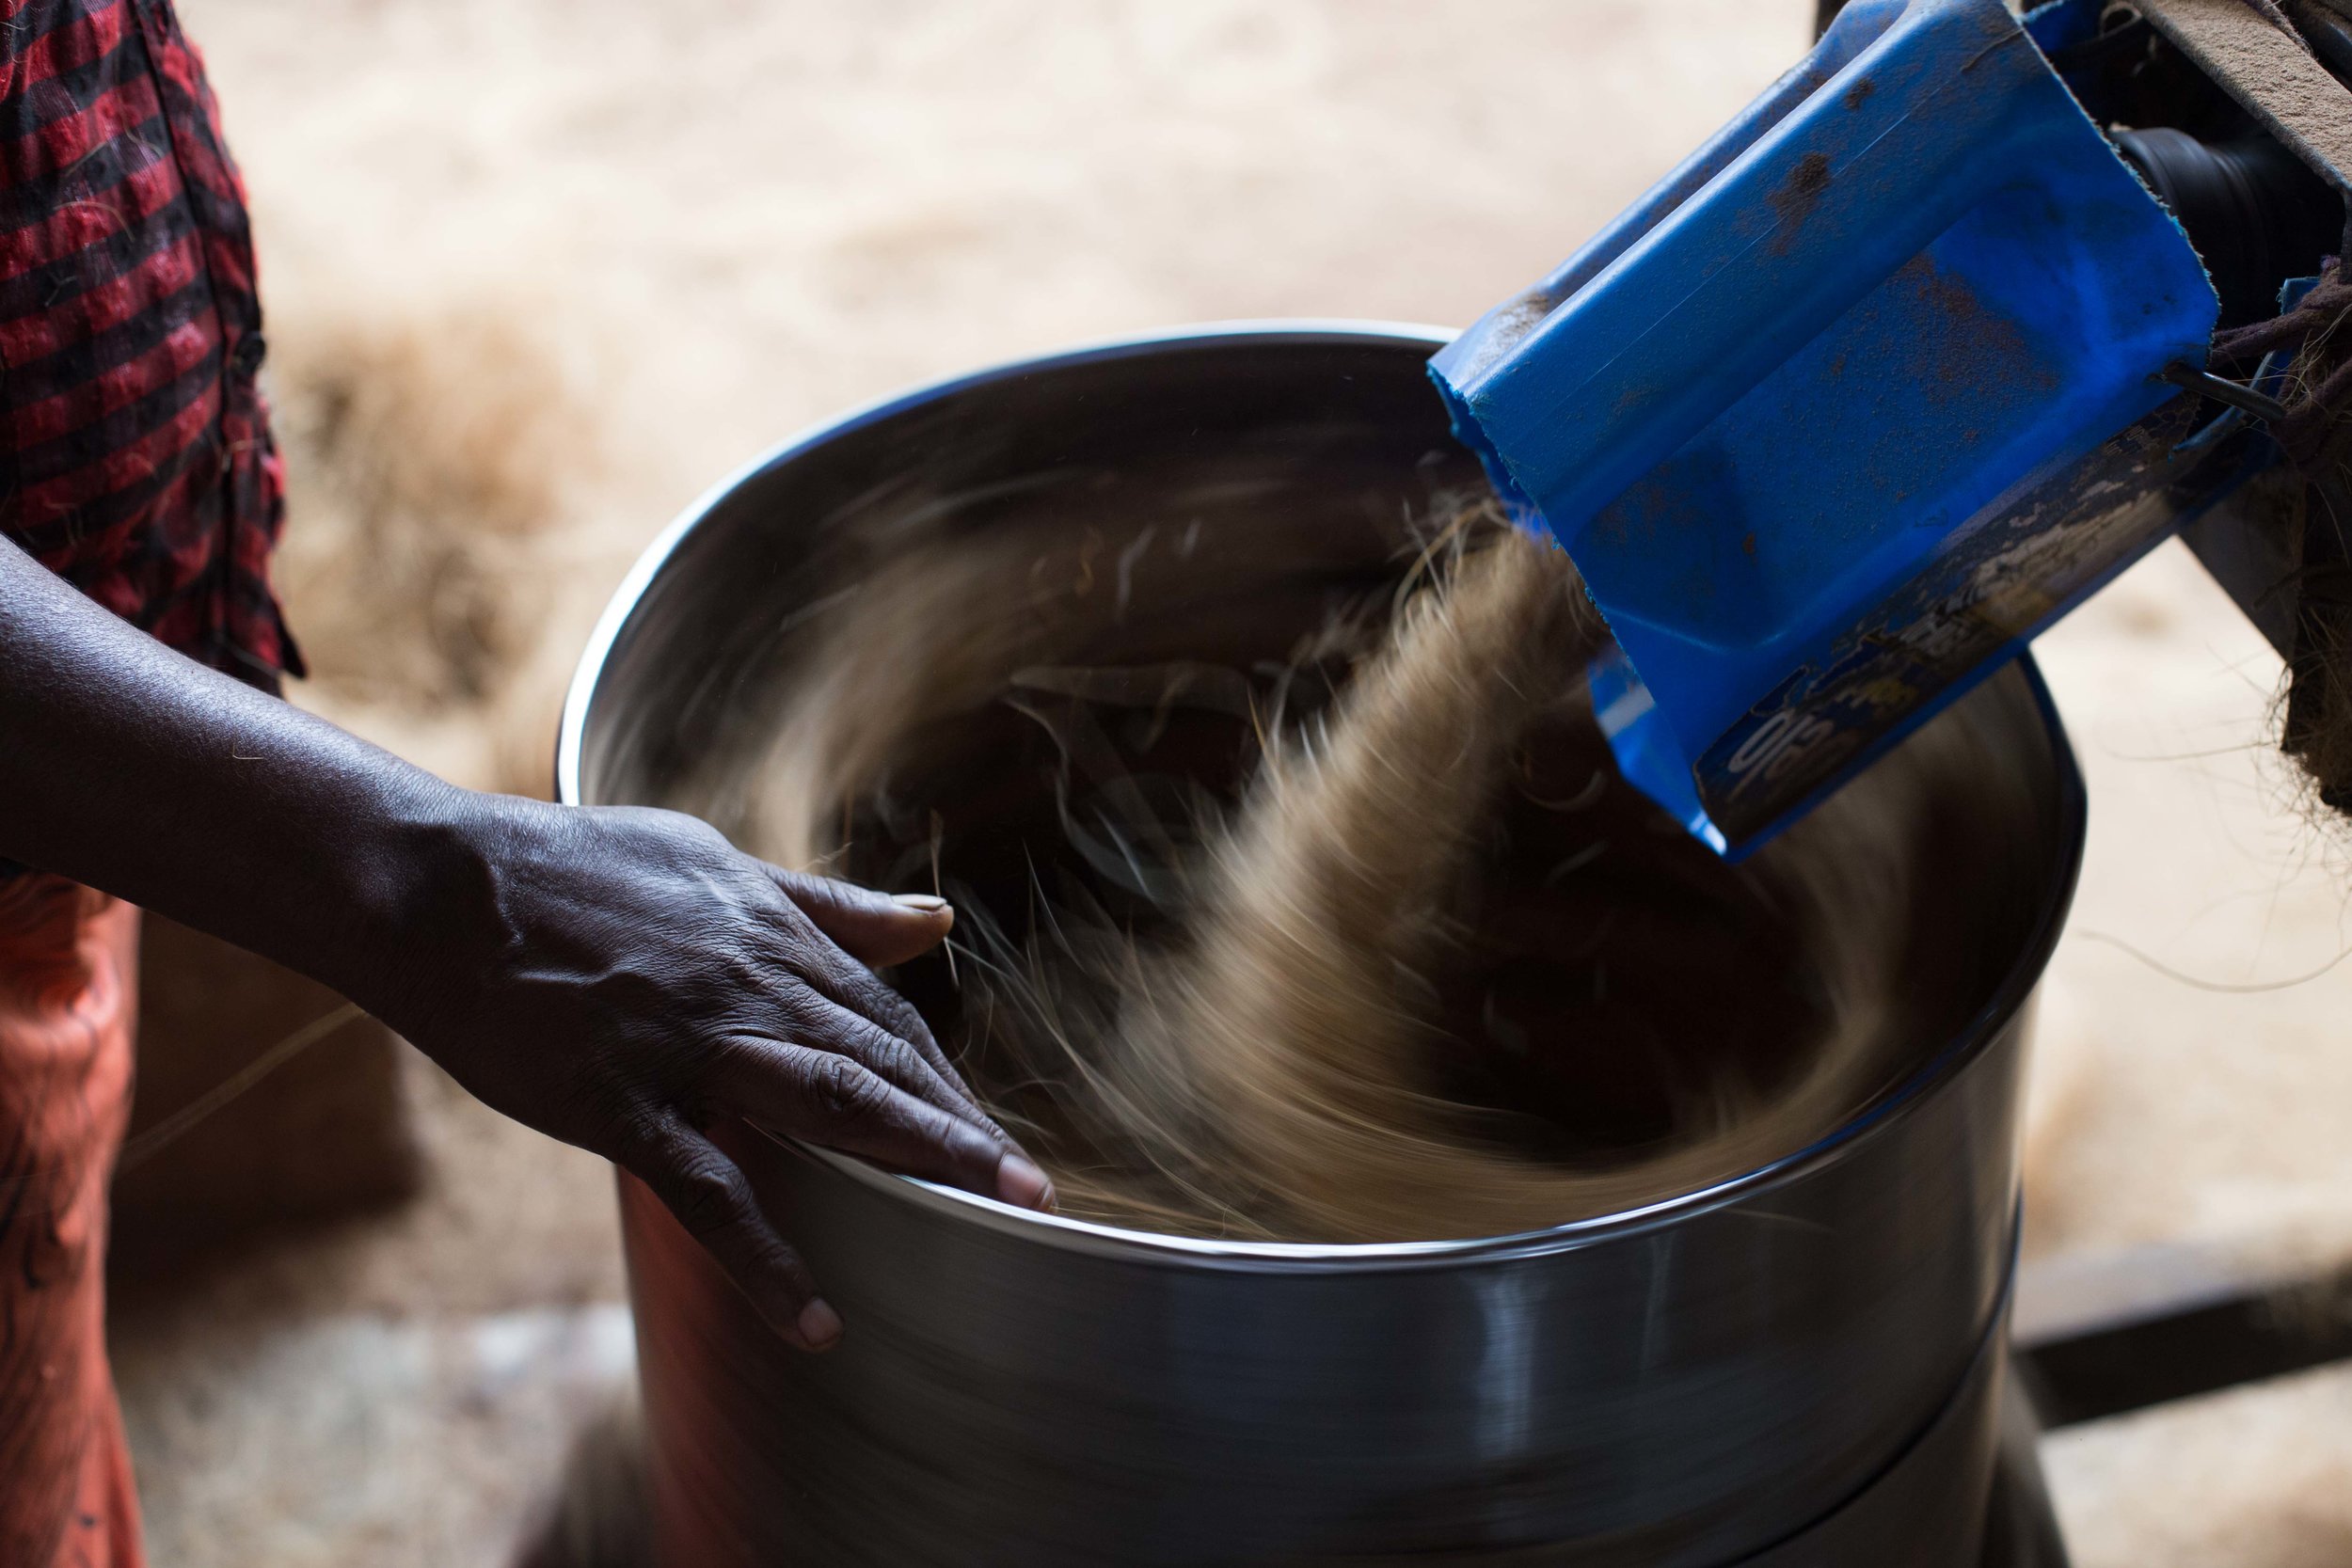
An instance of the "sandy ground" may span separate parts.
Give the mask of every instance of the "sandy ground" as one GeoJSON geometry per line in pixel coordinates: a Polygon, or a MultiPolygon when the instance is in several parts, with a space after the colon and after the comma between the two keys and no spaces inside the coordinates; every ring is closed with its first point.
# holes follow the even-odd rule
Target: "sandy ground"
{"type": "MultiPolygon", "coordinates": [[[[728,0],[182,0],[209,58],[254,196],[277,387],[296,476],[288,597],[322,676],[301,699],[468,783],[538,788],[561,679],[598,606],[643,542],[707,483],[803,423],[903,384],[1090,337],[1197,320],[1306,313],[1458,323],[1549,266],[1796,56],[1811,0],[1511,0],[1448,8],[1389,0],[994,0],[989,5],[728,0]]],[[[2095,804],[2083,895],[2047,990],[2031,1138],[2032,1253],[2071,1259],[2188,1240],[2289,1262],[2352,1255],[2352,1085],[2343,853],[2309,827],[2262,740],[2279,666],[2175,546],[2045,641],[2042,654],[2079,747],[2095,804]]],[[[435,1177],[424,1200],[390,1223],[279,1246],[124,1305],[117,1325],[122,1381],[159,1564],[495,1563],[573,1421],[627,1373],[608,1176],[596,1164],[484,1114],[419,1064],[435,1177]]],[[[2055,1481],[2085,1565],[2352,1563],[2352,1393],[2323,1374],[2054,1438],[2055,1481]]]]}

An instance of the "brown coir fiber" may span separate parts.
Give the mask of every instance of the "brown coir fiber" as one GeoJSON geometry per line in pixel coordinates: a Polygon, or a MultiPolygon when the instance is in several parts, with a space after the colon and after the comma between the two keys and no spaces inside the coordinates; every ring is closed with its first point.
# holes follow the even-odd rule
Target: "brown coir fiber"
{"type": "Polygon", "coordinates": [[[2352,289],[2336,261],[2296,309],[2277,318],[2220,334],[2214,344],[2213,365],[2226,374],[2251,377],[2275,355],[2286,361],[2285,417],[2270,429],[2287,461],[2286,473],[2252,486],[2230,503],[2238,510],[2240,526],[2275,529],[2294,543],[2297,568],[2279,591],[2293,593],[2296,605],[2295,640],[2282,711],[2280,749],[2297,764],[2312,795],[2336,813],[2352,813],[2352,289]],[[2276,513],[2266,523],[2257,524],[2258,508],[2276,513]]]}
{"type": "Polygon", "coordinates": [[[991,1101],[1053,1170],[1067,1213],[1165,1232],[1341,1243],[1508,1234],[1645,1204],[1750,1170],[1818,1140],[1887,1083],[1904,1004],[1938,992],[1906,944],[1914,827],[1840,800],[1749,867],[1728,867],[1615,779],[1582,692],[1581,671],[1601,636],[1565,557],[1473,511],[1444,530],[1400,585],[1320,616],[1279,658],[1253,657],[1214,615],[1129,613],[1109,581],[1117,539],[1050,548],[1020,530],[893,559],[833,602],[760,754],[733,758],[697,805],[771,857],[898,886],[939,882],[963,916],[954,958],[900,975],[991,1101]],[[1106,621],[1118,626],[1135,661],[1104,659],[1106,621]]]}

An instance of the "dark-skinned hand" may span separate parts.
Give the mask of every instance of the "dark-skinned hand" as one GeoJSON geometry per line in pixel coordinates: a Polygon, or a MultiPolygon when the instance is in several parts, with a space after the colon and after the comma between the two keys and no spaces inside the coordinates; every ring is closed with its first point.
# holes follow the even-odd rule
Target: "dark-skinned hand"
{"type": "Polygon", "coordinates": [[[979,1107],[919,1016],[870,972],[924,952],[946,936],[953,913],[937,898],[895,899],[841,882],[785,872],[738,852],[715,830],[690,816],[646,809],[567,809],[501,797],[475,797],[481,818],[468,832],[500,931],[474,934],[382,1008],[382,1015],[486,1103],[553,1136],[602,1154],[639,1176],[722,1263],[779,1331],[813,1349],[830,1343],[841,1329],[800,1259],[761,1212],[740,1171],[708,1137],[714,1125],[732,1117],[1019,1206],[1039,1207],[1051,1200],[1046,1178],[979,1107]]]}
{"type": "Polygon", "coordinates": [[[710,1132],[737,1118],[1018,1205],[1050,1205],[1047,1180],[977,1106],[919,1017],[872,974],[942,941],[953,917],[935,898],[905,901],[764,865],[692,817],[655,810],[574,808],[457,788],[323,721],[168,651],[99,609],[0,539],[0,856],[77,879],[243,945],[333,986],[406,1036],[485,1101],[531,1126],[608,1157],[644,1180],[788,1339],[819,1349],[842,1332],[839,1320],[710,1132]]]}

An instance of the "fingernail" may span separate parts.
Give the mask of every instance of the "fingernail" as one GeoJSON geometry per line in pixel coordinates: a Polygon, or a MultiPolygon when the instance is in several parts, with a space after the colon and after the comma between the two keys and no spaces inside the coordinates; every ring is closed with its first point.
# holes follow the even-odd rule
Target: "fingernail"
{"type": "Polygon", "coordinates": [[[946,899],[928,894],[911,893],[894,895],[893,901],[900,907],[925,913],[937,913],[950,910],[946,899]]]}
{"type": "Polygon", "coordinates": [[[1043,1208],[1051,1204],[1052,1185],[1045,1174],[1034,1162],[1018,1153],[1008,1153],[1001,1159],[997,1173],[999,1195],[1004,1201],[1023,1207],[1043,1208]]]}
{"type": "Polygon", "coordinates": [[[797,1318],[797,1329],[806,1346],[812,1350],[828,1350],[839,1338],[842,1331],[842,1323],[837,1313],[822,1299],[809,1301],[797,1318]]]}

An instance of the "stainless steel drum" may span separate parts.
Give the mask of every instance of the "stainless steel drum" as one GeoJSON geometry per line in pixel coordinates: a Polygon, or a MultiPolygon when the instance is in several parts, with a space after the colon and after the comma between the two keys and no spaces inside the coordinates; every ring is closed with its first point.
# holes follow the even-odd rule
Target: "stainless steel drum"
{"type": "MultiPolygon", "coordinates": [[[[622,1192],[661,1541],[673,1564],[1072,1565],[1436,1562],[1684,1565],[1954,1565],[1991,1560],[1987,1516],[2033,1518],[2026,1473],[1992,1507],[2017,1204],[2013,1133],[2028,1000],[2064,917],[2080,850],[2084,801],[2066,743],[2031,665],[2020,662],[1938,721],[1972,739],[1936,795],[1919,877],[1936,889],[1921,935],[1965,958],[1966,986],[1904,1050],[1900,1085],[1815,1146],[1706,1192],[1538,1234],[1403,1247],[1274,1246],[1172,1240],[1030,1214],[748,1135],[732,1145],[850,1324],[840,1349],[818,1358],[787,1352],[640,1188],[622,1192]]],[[[1308,325],[1191,331],[1017,364],[914,393],[796,439],[712,493],[650,550],[610,610],[579,673],[562,736],[561,794],[573,802],[666,802],[791,668],[787,639],[843,530],[915,513],[969,526],[1090,497],[1194,528],[1202,560],[1229,562],[1236,603],[1266,588],[1240,511],[1202,499],[1248,497],[1304,520],[1317,542],[1294,573],[1361,573],[1383,558],[1396,515],[1467,475],[1422,372],[1437,337],[1406,328],[1308,325]]]]}

